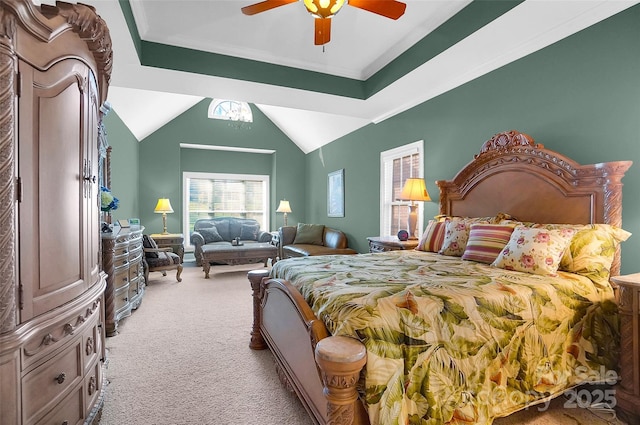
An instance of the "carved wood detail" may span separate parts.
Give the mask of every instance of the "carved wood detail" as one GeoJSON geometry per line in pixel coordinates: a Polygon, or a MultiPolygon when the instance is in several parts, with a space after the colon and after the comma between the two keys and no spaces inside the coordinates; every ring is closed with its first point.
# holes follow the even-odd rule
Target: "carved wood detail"
{"type": "Polygon", "coordinates": [[[108,87],[110,83],[113,64],[113,58],[112,43],[109,31],[105,22],[96,12],[94,7],[80,3],[76,4],[67,3],[58,1],[55,6],[42,4],[41,9],[42,14],[48,17],[57,16],[63,16],[72,27],[74,32],[78,33],[80,37],[87,45],[89,49],[95,58],[98,71],[98,78],[99,90],[101,94],[101,105],[106,100],[108,87]]]}
{"type": "Polygon", "coordinates": [[[14,45],[16,30],[15,18],[0,8],[0,170],[4,170],[0,175],[0,245],[4,247],[0,253],[0,334],[14,329],[17,324],[17,293],[15,271],[16,267],[15,242],[16,236],[15,221],[16,207],[15,144],[16,95],[15,91],[16,83],[15,79],[17,63],[14,45]]]}
{"type": "Polygon", "coordinates": [[[528,135],[514,130],[513,130],[495,134],[493,137],[484,143],[479,154],[475,155],[474,158],[477,158],[484,153],[492,151],[498,151],[513,147],[523,147],[521,146],[537,148],[543,148],[542,144],[536,144],[532,137],[528,135]]]}
{"type": "Polygon", "coordinates": [[[26,357],[31,357],[40,353],[44,349],[50,345],[57,343],[63,340],[67,337],[74,335],[77,328],[88,320],[90,316],[99,311],[100,303],[99,299],[93,303],[92,308],[86,308],[84,315],[81,314],[76,317],[75,324],[69,322],[63,323],[65,324],[60,323],[58,328],[50,331],[45,334],[38,345],[32,348],[26,346],[23,348],[23,352],[26,357]]]}
{"type": "MultiPolygon", "coordinates": [[[[107,285],[104,293],[105,303],[105,329],[108,336],[114,335],[116,332],[116,323],[114,319],[115,315],[115,290],[113,285],[107,285]]],[[[108,256],[102,255],[102,262],[103,260],[102,268],[108,275],[113,276],[115,267],[113,259],[113,256],[108,256]]],[[[103,252],[107,251],[112,252],[115,244],[115,239],[103,239],[102,244],[102,248],[103,252]]]]}
{"type": "Polygon", "coordinates": [[[266,343],[260,331],[261,321],[262,283],[263,278],[268,277],[269,272],[265,270],[256,270],[248,272],[248,278],[251,284],[253,303],[253,321],[251,333],[251,338],[249,347],[254,350],[262,350],[267,348],[266,343]]]}
{"type": "Polygon", "coordinates": [[[316,361],[319,367],[324,385],[324,393],[327,400],[327,424],[334,425],[350,425],[354,423],[358,398],[357,384],[362,370],[366,362],[366,351],[363,345],[351,338],[338,336],[324,338],[316,347],[315,352],[316,361]]]}
{"type": "MultiPolygon", "coordinates": [[[[546,149],[542,144],[536,143],[532,136],[513,130],[496,134],[483,145],[479,154],[450,180],[437,181],[440,191],[440,214],[451,215],[452,204],[461,205],[469,193],[474,190],[486,179],[502,172],[526,172],[540,177],[540,186],[554,187],[558,192],[563,193],[565,198],[570,199],[574,196],[590,197],[591,201],[590,222],[609,224],[622,227],[622,178],[631,165],[632,161],[619,161],[588,165],[582,165],[556,152],[546,149]]],[[[618,251],[611,268],[611,276],[618,275],[620,270],[620,255],[618,251]]],[[[538,210],[552,209],[554,205],[541,205],[538,210]]],[[[496,200],[495,205],[500,205],[500,194],[495,194],[496,200]]],[[[539,221],[526,216],[525,221],[539,221]]],[[[513,211],[500,211],[508,213],[513,211]]]]}

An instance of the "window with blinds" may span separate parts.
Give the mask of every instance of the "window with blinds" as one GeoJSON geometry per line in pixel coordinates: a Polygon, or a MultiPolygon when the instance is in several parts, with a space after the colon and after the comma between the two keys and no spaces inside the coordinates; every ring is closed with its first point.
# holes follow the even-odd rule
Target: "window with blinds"
{"type": "Polygon", "coordinates": [[[185,235],[191,235],[195,221],[201,218],[234,217],[255,219],[259,223],[261,229],[269,229],[268,214],[268,198],[269,176],[257,175],[245,175],[202,173],[184,173],[184,198],[185,235]]]}
{"type": "MultiPolygon", "coordinates": [[[[408,222],[410,201],[401,201],[397,200],[401,193],[405,180],[411,177],[419,177],[423,175],[423,140],[389,150],[381,153],[381,177],[380,186],[381,190],[380,215],[380,236],[395,236],[402,229],[408,229],[408,222]]],[[[418,234],[421,230],[423,225],[422,204],[418,207],[418,234]]]]}

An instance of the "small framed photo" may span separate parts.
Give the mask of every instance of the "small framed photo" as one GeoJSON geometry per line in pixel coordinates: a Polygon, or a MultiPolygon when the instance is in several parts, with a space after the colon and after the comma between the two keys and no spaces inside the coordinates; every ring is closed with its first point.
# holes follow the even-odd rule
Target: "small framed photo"
{"type": "Polygon", "coordinates": [[[132,227],[139,227],[140,225],[140,219],[138,218],[130,218],[128,221],[129,225],[132,227]]]}
{"type": "Polygon", "coordinates": [[[344,196],[344,168],[339,170],[335,171],[328,174],[328,191],[327,189],[328,198],[327,203],[328,217],[345,217],[344,196]]]}
{"type": "Polygon", "coordinates": [[[130,226],[129,220],[125,219],[122,219],[118,220],[118,223],[121,228],[129,228],[130,226]]]}

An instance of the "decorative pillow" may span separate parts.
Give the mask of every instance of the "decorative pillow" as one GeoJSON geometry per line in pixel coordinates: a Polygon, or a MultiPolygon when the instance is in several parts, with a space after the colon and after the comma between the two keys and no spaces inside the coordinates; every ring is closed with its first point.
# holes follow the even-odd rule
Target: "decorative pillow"
{"type": "Polygon", "coordinates": [[[505,269],[543,275],[556,275],[562,256],[569,245],[576,230],[569,228],[550,230],[539,228],[531,228],[523,226],[518,226],[514,230],[507,244],[491,265],[505,269]]]}
{"type": "Polygon", "coordinates": [[[252,225],[244,224],[243,224],[241,228],[240,237],[241,240],[257,240],[258,235],[259,231],[259,224],[252,225]]]}
{"type": "Polygon", "coordinates": [[[442,246],[445,234],[446,226],[446,222],[439,222],[435,220],[430,220],[420,240],[418,246],[414,249],[429,252],[438,252],[442,246]]]}
{"type": "Polygon", "coordinates": [[[324,229],[325,225],[314,224],[310,224],[298,223],[297,228],[296,234],[293,244],[303,244],[324,245],[323,240],[324,229]]]}
{"type": "Polygon", "coordinates": [[[614,258],[618,245],[630,237],[631,233],[615,226],[604,224],[593,224],[586,225],[577,231],[570,244],[568,249],[562,258],[559,269],[589,277],[595,283],[607,283],[609,278],[610,268],[614,258]]]}
{"type": "MultiPolygon", "coordinates": [[[[158,249],[158,247],[156,243],[151,237],[147,235],[143,235],[143,248],[154,249],[158,249]]],[[[148,258],[158,258],[158,253],[156,252],[146,252],[145,255],[148,258]]]]}
{"type": "Polygon", "coordinates": [[[454,256],[462,256],[465,250],[469,235],[470,223],[463,219],[455,218],[446,223],[446,228],[443,243],[439,253],[443,255],[454,256]]]}
{"type": "Polygon", "coordinates": [[[224,241],[231,241],[232,238],[230,230],[230,224],[229,219],[223,219],[221,220],[216,220],[215,223],[215,227],[217,231],[224,241]]]}
{"type": "Polygon", "coordinates": [[[469,236],[462,259],[480,262],[490,264],[495,260],[509,241],[515,226],[511,225],[487,224],[481,224],[477,223],[470,226],[469,236]]]}
{"type": "Polygon", "coordinates": [[[213,242],[219,242],[224,240],[220,234],[219,233],[216,226],[211,226],[213,227],[203,228],[197,231],[203,236],[203,237],[205,244],[213,242]]]}

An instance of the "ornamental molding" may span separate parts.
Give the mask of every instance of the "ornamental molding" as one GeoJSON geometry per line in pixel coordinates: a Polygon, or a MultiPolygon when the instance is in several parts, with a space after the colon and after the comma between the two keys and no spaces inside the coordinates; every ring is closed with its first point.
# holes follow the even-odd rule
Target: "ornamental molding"
{"type": "Polygon", "coordinates": [[[15,219],[16,209],[16,180],[15,171],[16,167],[15,148],[16,139],[15,132],[16,107],[15,78],[17,65],[13,44],[16,29],[14,17],[0,7],[0,171],[0,236],[0,245],[4,247],[0,252],[0,334],[13,330],[17,325],[16,251],[15,241],[16,237],[15,219]]]}

